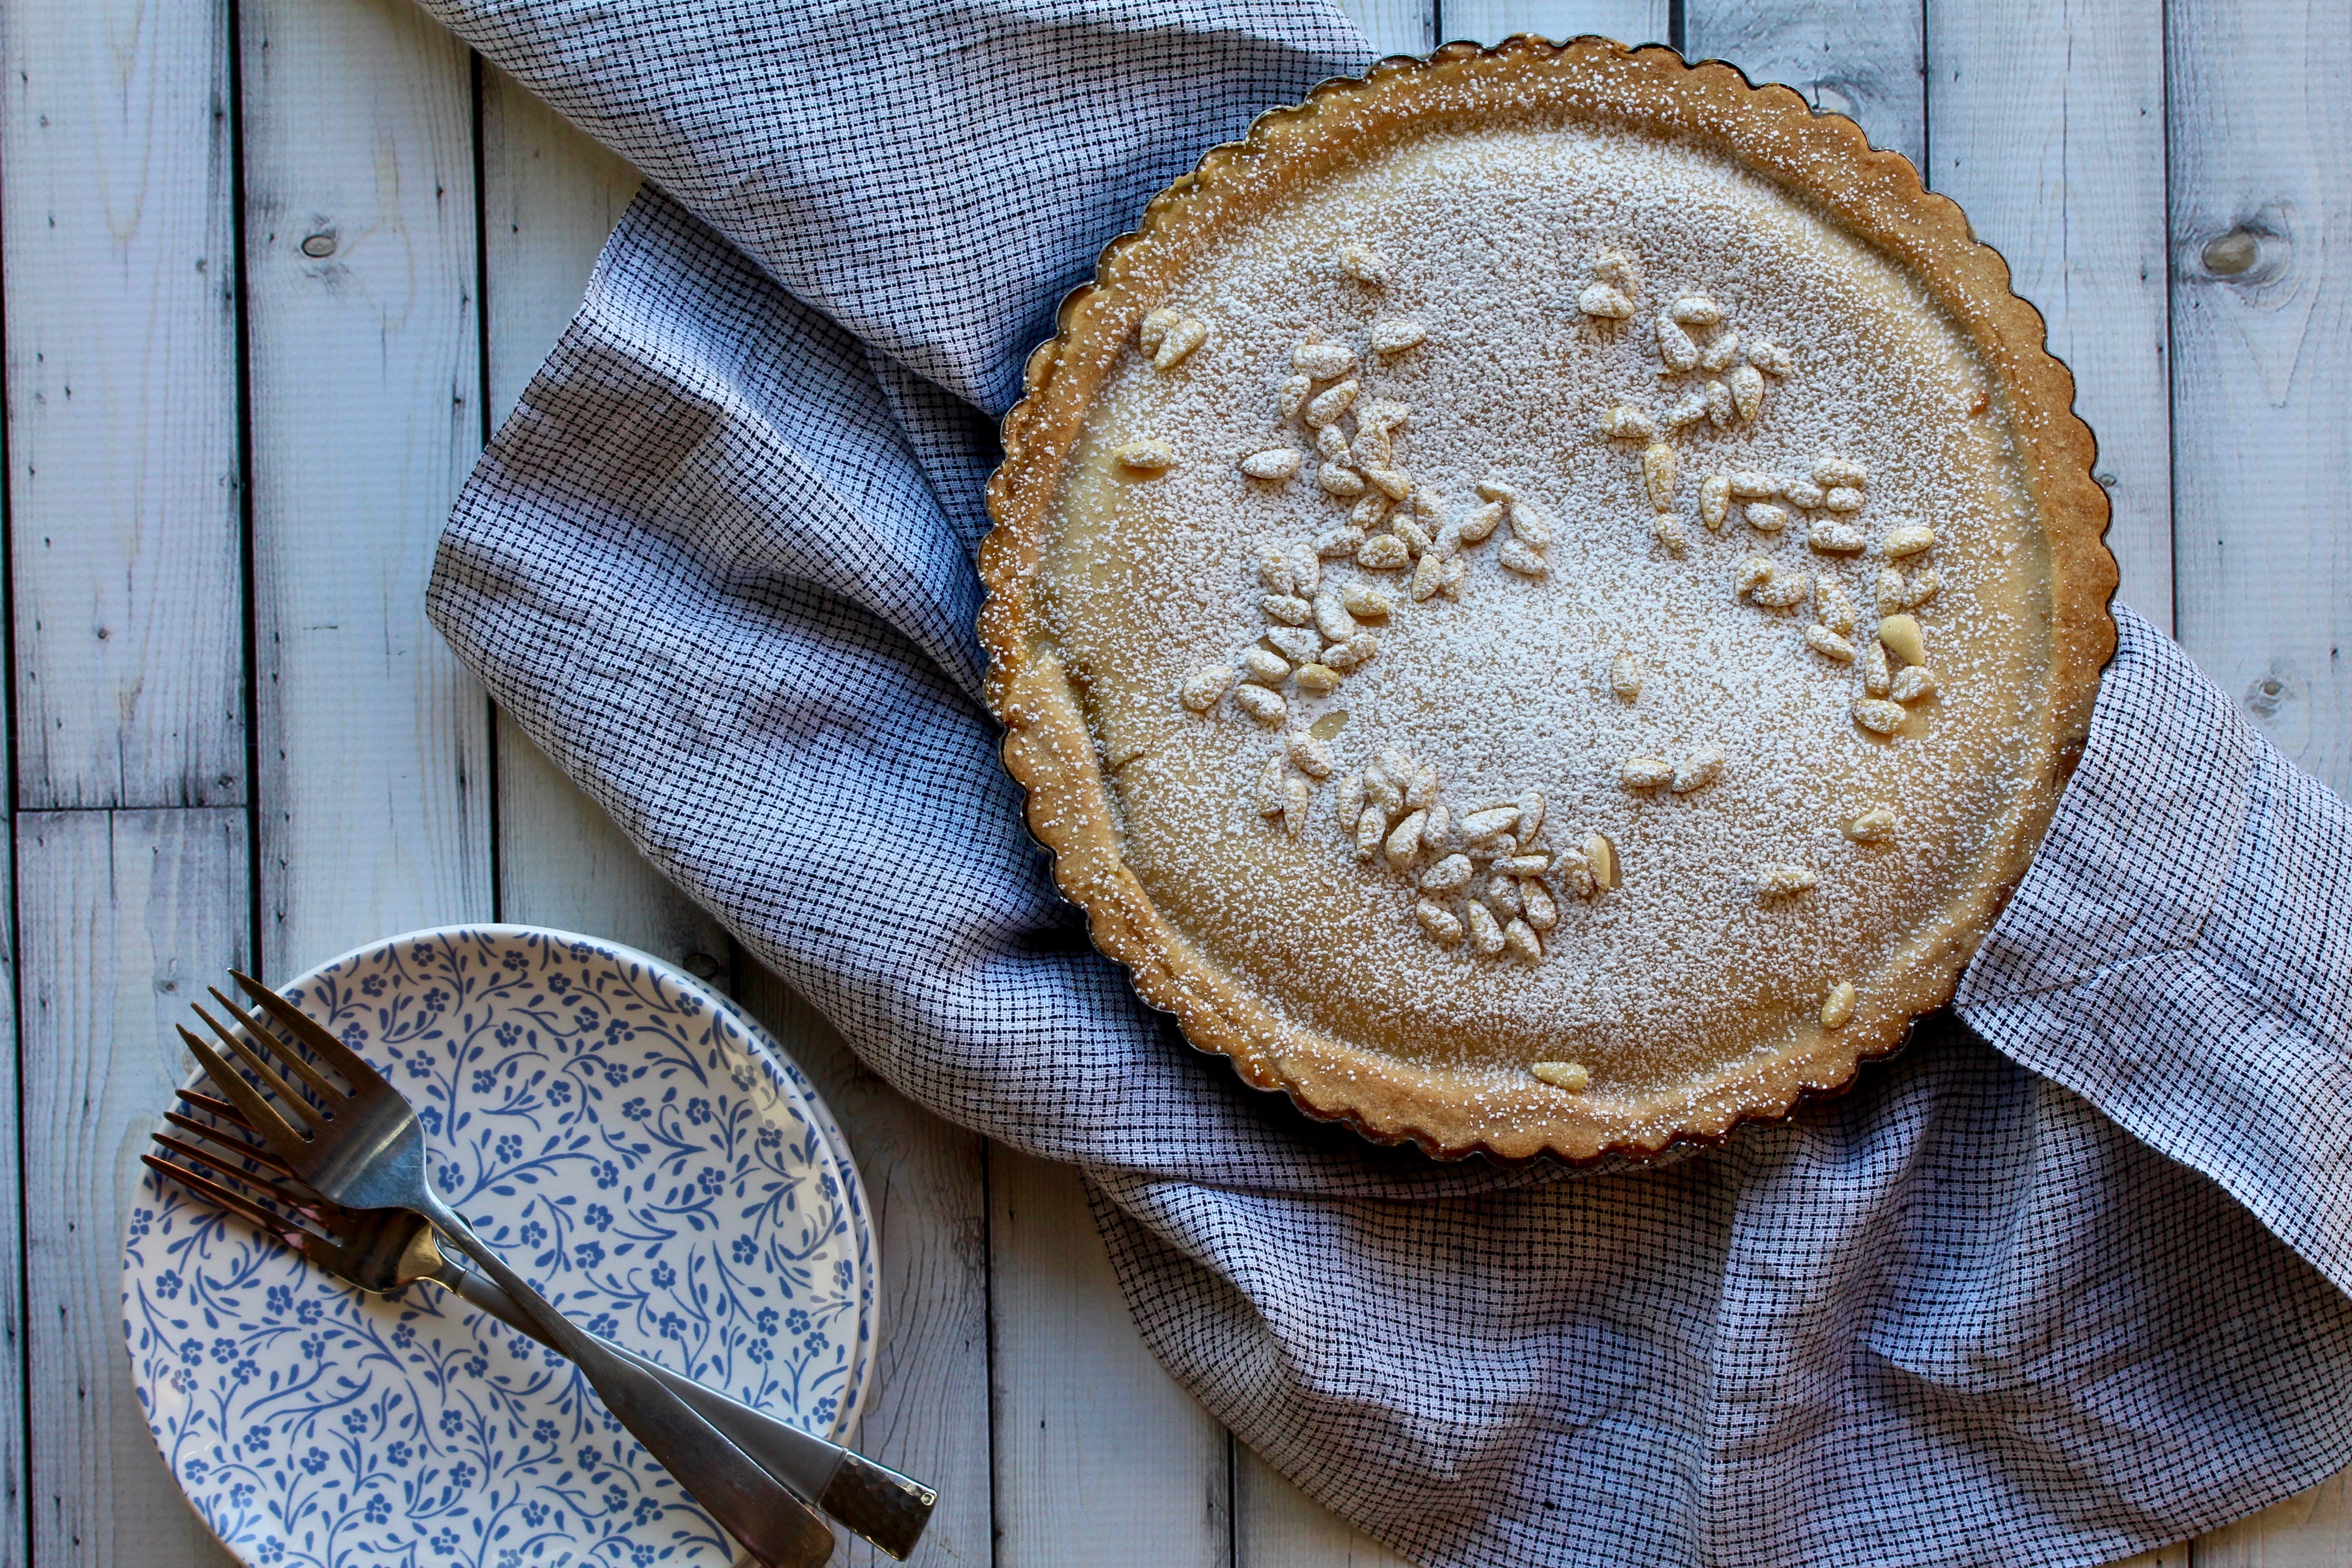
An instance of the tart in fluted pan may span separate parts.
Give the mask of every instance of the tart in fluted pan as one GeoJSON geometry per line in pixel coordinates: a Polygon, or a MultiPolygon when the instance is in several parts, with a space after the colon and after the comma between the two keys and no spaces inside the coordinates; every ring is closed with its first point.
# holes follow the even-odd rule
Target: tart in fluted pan
{"type": "Polygon", "coordinates": [[[1269,115],[1150,204],[1033,357],[992,489],[983,631],[1006,761],[1096,942],[1193,1041],[1318,1113],[1444,1154],[1644,1154],[1833,1089],[1945,1000],[2046,826],[2114,645],[2105,505],[2064,372],[1999,259],[1904,161],[1784,90],[1657,49],[1522,40],[1385,65],[1269,115]]]}

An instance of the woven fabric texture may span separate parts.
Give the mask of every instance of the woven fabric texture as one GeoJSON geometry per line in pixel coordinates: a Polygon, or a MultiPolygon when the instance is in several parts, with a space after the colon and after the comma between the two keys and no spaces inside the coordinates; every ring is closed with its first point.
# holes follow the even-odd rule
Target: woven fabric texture
{"type": "Polygon", "coordinates": [[[1336,10],[1264,0],[781,7],[752,0],[428,0],[469,41],[653,176],[607,247],[579,316],[484,458],[446,528],[428,599],[434,620],[509,711],[667,872],[828,1014],[878,1072],[940,1113],[1036,1153],[1083,1164],[1129,1303],[1154,1352],[1236,1432],[1317,1498],[1423,1563],[1855,1564],[2097,1563],[2198,1531],[2323,1479],[2352,1457],[2352,1071],[2347,1065],[2346,807],[2277,756],[2173,645],[2127,611],[2090,747],[2041,856],[1948,1015],[1845,1097],[1652,1168],[1443,1165],[1308,1121],[1188,1048],[1090,949],[1026,832],[978,695],[976,550],[994,428],[1056,303],[1153,193],[1266,109],[1369,58],[1336,10]]]}

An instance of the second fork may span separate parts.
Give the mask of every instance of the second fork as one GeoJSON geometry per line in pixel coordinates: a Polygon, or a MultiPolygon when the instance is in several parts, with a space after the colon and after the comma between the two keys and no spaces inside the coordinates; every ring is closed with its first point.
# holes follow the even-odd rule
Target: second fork
{"type": "Polygon", "coordinates": [[[607,1408],[739,1543],[772,1568],[819,1568],[835,1550],[834,1534],[826,1521],[658,1381],[642,1373],[566,1318],[498,1255],[436,1191],[426,1172],[424,1129],[413,1107],[373,1067],[308,1016],[257,981],[232,970],[238,985],[302,1047],[291,1047],[215,988],[210,994],[238,1024],[241,1033],[194,1009],[221,1042],[218,1047],[183,1026],[179,1031],[213,1083],[294,1172],[324,1197],[354,1208],[404,1208],[424,1215],[496,1282],[557,1350],[580,1368],[607,1408]],[[339,1088],[304,1057],[311,1052],[343,1079],[339,1088]]]}
{"type": "MultiPolygon", "coordinates": [[[[327,1201],[297,1184],[288,1165],[261,1145],[232,1105],[184,1089],[178,1099],[209,1121],[168,1111],[164,1120],[184,1137],[158,1131],[154,1142],[182,1163],[143,1155],[149,1167],[247,1219],[334,1278],[364,1291],[390,1295],[420,1279],[429,1279],[518,1331],[547,1342],[498,1286],[441,1254],[427,1221],[404,1209],[353,1210],[327,1201]],[[202,1175],[193,1165],[215,1172],[221,1180],[202,1175]],[[296,1216],[265,1208],[262,1198],[296,1216]]],[[[937,1497],[933,1490],[850,1449],[776,1419],[616,1345],[616,1353],[665,1384],[780,1480],[893,1557],[905,1559],[923,1531],[937,1497]]]]}

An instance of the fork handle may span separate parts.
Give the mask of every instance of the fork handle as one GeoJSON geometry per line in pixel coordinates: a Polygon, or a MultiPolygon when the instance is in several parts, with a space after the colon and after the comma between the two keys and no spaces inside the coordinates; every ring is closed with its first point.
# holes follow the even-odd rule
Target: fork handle
{"type": "Polygon", "coordinates": [[[642,1442],[650,1454],[747,1550],[771,1568],[822,1568],[835,1550],[835,1535],[822,1515],[764,1469],[663,1383],[628,1364],[613,1346],[574,1325],[474,1233],[467,1223],[427,1186],[419,1204],[427,1217],[499,1285],[538,1331],[537,1336],[579,1366],[608,1409],[642,1442]]]}
{"type": "MultiPolygon", "coordinates": [[[[742,1404],[726,1394],[698,1384],[608,1340],[604,1342],[614,1353],[637,1370],[656,1379],[804,1500],[814,1502],[832,1481],[845,1451],[842,1447],[742,1404]]],[[[430,1277],[473,1306],[545,1345],[548,1342],[500,1288],[472,1270],[451,1265],[430,1277]]]]}
{"type": "MultiPolygon", "coordinates": [[[[621,1358],[660,1381],[778,1479],[839,1523],[898,1560],[908,1557],[927,1525],[937,1500],[936,1490],[846,1447],[814,1435],[652,1362],[623,1345],[607,1342],[621,1358]]],[[[537,1330],[497,1285],[452,1260],[425,1277],[517,1331],[538,1340],[537,1330]]]]}

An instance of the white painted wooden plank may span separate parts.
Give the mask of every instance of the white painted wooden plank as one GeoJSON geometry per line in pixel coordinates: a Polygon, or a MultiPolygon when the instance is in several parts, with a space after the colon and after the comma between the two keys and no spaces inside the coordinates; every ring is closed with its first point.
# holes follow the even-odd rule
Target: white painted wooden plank
{"type": "Polygon", "coordinates": [[[1151,1357],[1129,1317],[1075,1169],[989,1145],[994,1398],[994,1453],[999,1568],[1039,1568],[1118,1563],[1124,1568],[1220,1568],[1230,1561],[1230,1440],[1214,1420],[1151,1357]]]}
{"type": "MultiPolygon", "coordinates": [[[[883,1272],[881,1339],[858,1441],[866,1451],[939,1488],[943,1495],[914,1561],[937,1565],[987,1563],[991,1551],[985,1181],[982,1140],[929,1116],[862,1069],[835,1030],[780,980],[743,958],[738,975],[741,994],[816,1081],[849,1138],[872,1198],[883,1272]]],[[[491,409],[502,419],[572,314],[597,252],[638,184],[638,175],[495,70],[486,72],[483,110],[488,344],[491,409]]],[[[594,805],[503,717],[499,736],[501,917],[606,934],[675,959],[730,952],[718,926],[648,867],[594,805]]],[[[863,1565],[887,1561],[864,1542],[845,1542],[835,1561],[863,1565]]]]}
{"type": "Polygon", "coordinates": [[[1437,28],[1441,38],[1493,44],[1515,34],[1528,33],[1559,42],[1591,33],[1635,45],[1668,40],[1668,6],[1664,0],[1438,0],[1437,28]]]}
{"type": "Polygon", "coordinates": [[[1338,0],[1341,9],[1354,21],[1376,52],[1381,55],[1423,55],[1435,46],[1434,14],[1429,0],[1338,0]]]}
{"type": "Polygon", "coordinates": [[[433,542],[479,446],[472,88],[466,51],[405,0],[244,0],[242,23],[259,749],[258,795],[264,961],[270,973],[290,973],[352,945],[404,929],[490,915],[488,704],[422,615],[433,542]]]}
{"type": "Polygon", "coordinates": [[[131,1384],[121,1318],[121,1246],[129,1202],[142,1175],[137,1161],[185,1065],[173,1031],[206,985],[246,959],[248,924],[247,828],[242,809],[23,814],[15,823],[23,926],[22,1026],[34,1558],[46,1568],[129,1568],[231,1562],[185,1503],[152,1442],[131,1384]]]}
{"type": "Polygon", "coordinates": [[[2187,1542],[2171,1545],[2108,1565],[2107,1568],[2190,1568],[2192,1546],[2187,1542]]]}
{"type": "MultiPolygon", "coordinates": [[[[2342,351],[2352,310],[2352,173],[2344,157],[2352,115],[2337,79],[2352,18],[2343,0],[2289,5],[2205,0],[2168,8],[2168,43],[2176,616],[2180,641],[2286,752],[2340,793],[2352,786],[2352,691],[2342,658],[2352,614],[2352,536],[2335,523],[2342,506],[2336,458],[2352,434],[2352,368],[2342,351]]],[[[2352,1562],[2352,1489],[2344,1477],[2196,1544],[2200,1568],[2271,1568],[2352,1562]]]]}
{"type": "Polygon", "coordinates": [[[2116,507],[2108,542],[2122,566],[2122,599],[2168,629],[2172,618],[2172,529],[2162,0],[2069,0],[2021,27],[2014,16],[1975,5],[1940,5],[1928,8],[1930,184],[1962,204],[1978,235],[2007,256],[2017,292],[2042,310],[2052,349],[2075,374],[2076,407],[2100,441],[2096,472],[2116,507]]]}
{"type": "MultiPolygon", "coordinates": [[[[26,1292],[23,1268],[0,1262],[0,1568],[23,1568],[31,1562],[27,1414],[26,1292]]],[[[0,1073],[22,1075],[17,989],[21,974],[15,938],[14,858],[0,867],[0,1073]]],[[[0,1114],[0,1259],[23,1258],[22,1101],[13,1116],[0,1114]]]]}
{"type": "MultiPolygon", "coordinates": [[[[806,1070],[841,1125],[869,1195],[881,1263],[879,1338],[862,1422],[852,1440],[861,1450],[936,1488],[940,1500],[912,1562],[919,1568],[992,1563],[986,1155],[982,1139],[930,1115],[862,1067],[832,1026],[783,982],[742,954],[736,970],[742,999],[806,1070]]],[[[860,1542],[836,1555],[838,1563],[877,1568],[890,1560],[860,1542]]]]}
{"type": "Polygon", "coordinates": [[[33,807],[242,803],[246,789],[233,216],[226,19],[222,2],[158,5],[143,0],[26,0],[0,8],[8,89],[0,110],[0,232],[5,232],[8,491],[15,589],[19,800],[33,807]]]}
{"type": "Polygon", "coordinates": [[[2338,76],[2352,19],[2343,0],[2289,5],[2203,0],[2169,8],[2169,96],[2177,632],[2185,647],[2288,754],[2340,793],[2352,787],[2352,534],[2342,527],[2341,454],[2352,434],[2352,360],[2344,351],[2352,312],[2352,108],[2338,76]]]}
{"type": "Polygon", "coordinates": [[[1236,1443],[1234,1466],[1235,1568],[1408,1568],[1405,1561],[1312,1500],[1247,1447],[1236,1443]]]}
{"type": "Polygon", "coordinates": [[[492,426],[501,423],[576,312],[597,256],[643,180],[632,165],[598,144],[494,66],[483,66],[482,142],[488,367],[492,426]]]}
{"type": "MultiPolygon", "coordinates": [[[[485,67],[481,108],[487,375],[493,421],[503,420],[575,312],[597,255],[641,180],[634,169],[576,130],[503,72],[485,67]]],[[[497,718],[499,900],[500,919],[608,936],[710,975],[723,969],[728,948],[724,931],[643,859],[602,811],[502,713],[497,718]]]]}
{"type": "Polygon", "coordinates": [[[1685,52],[1692,59],[1716,58],[1736,64],[1756,83],[1777,82],[1794,88],[1818,109],[1848,116],[1863,127],[1874,145],[1898,151],[1919,164],[1926,153],[1926,116],[1924,108],[1922,7],[1918,0],[1687,0],[1685,16],[1685,52]]]}
{"type": "Polygon", "coordinates": [[[725,987],[730,947],[724,929],[646,861],[606,815],[501,713],[498,718],[499,780],[499,920],[605,937],[656,954],[725,987]]]}
{"type": "Polygon", "coordinates": [[[2352,1474],[2346,1474],[2197,1541],[2194,1547],[2195,1568],[2342,1568],[2352,1562],[2352,1474]]]}
{"type": "MultiPolygon", "coordinates": [[[[992,1550],[985,1207],[981,1141],[916,1109],[861,1068],[828,1025],[773,976],[748,966],[741,976],[748,999],[814,1077],[843,1121],[876,1202],[885,1277],[885,1320],[873,1394],[859,1439],[866,1450],[940,1488],[943,1497],[917,1561],[938,1563],[988,1562],[992,1550]]],[[[493,79],[485,95],[485,160],[492,405],[503,416],[570,314],[596,248],[634,186],[635,176],[518,90],[493,79]]],[[[681,904],[537,752],[509,728],[500,738],[501,889],[504,917],[578,926],[661,948],[641,926],[677,928],[671,910],[681,904]]],[[[1224,1467],[1222,1434],[1145,1360],[1144,1369],[1187,1407],[1221,1494],[1224,1467]]],[[[1106,1277],[1095,1331],[1125,1338],[1130,1356],[1145,1356],[1106,1277]]],[[[1096,1375],[1085,1365],[1065,1362],[1056,1370],[1071,1381],[1053,1396],[1084,1401],[1096,1375]]],[[[870,1547],[848,1545],[843,1562],[875,1562],[870,1547]]],[[[1039,1521],[1052,1542],[1069,1539],[1066,1526],[1039,1521]]],[[[1123,1425],[1127,1413],[1097,1405],[1094,1413],[1123,1425]]],[[[1075,1223],[1091,1238],[1081,1197],[1075,1223]]],[[[1066,1493],[1054,1500],[1066,1509],[1081,1500],[1066,1493]]]]}

